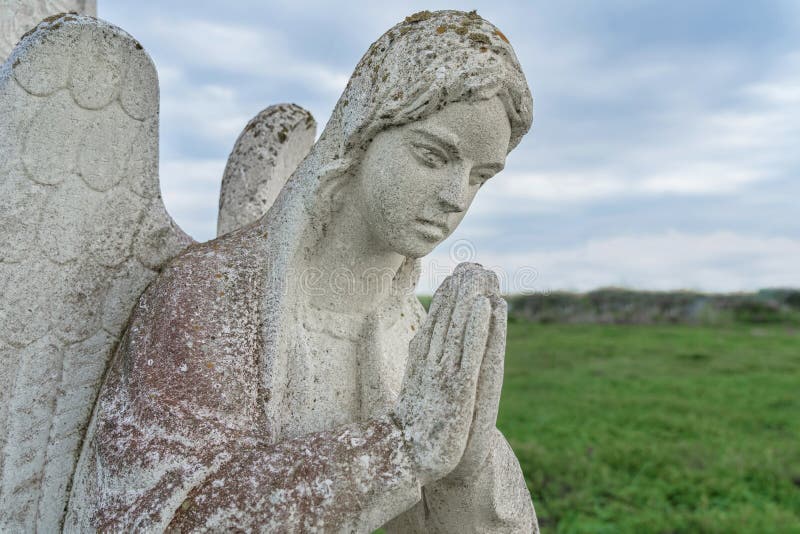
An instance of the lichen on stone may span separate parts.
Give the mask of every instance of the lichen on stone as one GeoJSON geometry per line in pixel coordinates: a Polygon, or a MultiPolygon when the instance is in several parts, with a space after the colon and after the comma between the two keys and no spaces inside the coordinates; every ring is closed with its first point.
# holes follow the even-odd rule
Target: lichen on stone
{"type": "Polygon", "coordinates": [[[494,34],[498,36],[499,38],[505,42],[510,44],[509,40],[508,39],[499,29],[495,29],[494,32],[494,34]]]}
{"type": "Polygon", "coordinates": [[[490,38],[486,35],[481,33],[473,32],[468,35],[468,38],[475,42],[488,45],[491,44],[490,38]]]}
{"type": "Polygon", "coordinates": [[[429,19],[434,15],[428,10],[423,10],[406,17],[404,22],[410,23],[414,23],[424,21],[429,19]]]}

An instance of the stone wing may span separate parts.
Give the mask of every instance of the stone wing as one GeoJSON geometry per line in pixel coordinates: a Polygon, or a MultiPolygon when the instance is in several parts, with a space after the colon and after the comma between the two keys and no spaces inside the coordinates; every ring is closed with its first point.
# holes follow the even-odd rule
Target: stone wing
{"type": "Polygon", "coordinates": [[[301,107],[294,104],[281,104],[267,107],[249,122],[237,140],[228,160],[223,178],[221,190],[217,234],[221,235],[254,222],[266,213],[293,172],[309,152],[314,142],[316,131],[316,124],[311,114],[301,107]]]}
{"type": "Polygon", "coordinates": [[[46,19],[24,37],[0,70],[0,532],[58,531],[68,494],[70,481],[104,371],[137,298],[163,264],[192,242],[168,216],[160,195],[158,179],[158,80],[152,61],[135,39],[116,27],[90,17],[65,14],[46,19]]]}

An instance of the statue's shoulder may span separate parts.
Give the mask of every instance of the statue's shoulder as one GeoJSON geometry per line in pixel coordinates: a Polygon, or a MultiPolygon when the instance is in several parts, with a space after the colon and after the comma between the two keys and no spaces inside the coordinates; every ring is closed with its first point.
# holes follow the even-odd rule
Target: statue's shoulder
{"type": "Polygon", "coordinates": [[[161,275],[172,277],[179,277],[190,283],[202,283],[210,274],[213,279],[218,279],[220,274],[226,277],[236,279],[246,278],[258,271],[263,273],[268,266],[266,260],[263,256],[263,247],[258,244],[263,233],[257,228],[252,226],[229,233],[206,242],[192,244],[166,264],[161,275]]]}
{"type": "MultiPolygon", "coordinates": [[[[257,245],[258,234],[252,228],[228,234],[210,241],[191,245],[167,263],[143,296],[142,300],[158,300],[162,309],[170,308],[181,303],[192,306],[196,314],[202,312],[216,315],[216,312],[245,312],[256,302],[263,293],[269,266],[261,252],[262,248],[257,245]]],[[[218,316],[214,319],[221,324],[227,317],[218,316]]]]}
{"type": "Polygon", "coordinates": [[[118,369],[128,378],[119,382],[130,397],[144,399],[154,395],[166,406],[191,406],[190,412],[216,413],[221,418],[243,419],[241,424],[255,413],[258,391],[258,360],[262,351],[260,329],[261,322],[260,303],[264,285],[263,266],[242,236],[226,237],[205,243],[193,245],[171,261],[145,292],[135,308],[122,344],[118,369]]]}
{"type": "Polygon", "coordinates": [[[180,367],[182,360],[195,359],[216,365],[212,360],[221,359],[232,353],[244,354],[257,351],[262,297],[265,290],[266,266],[253,242],[254,236],[248,231],[241,231],[204,243],[191,245],[168,263],[143,294],[135,308],[129,324],[130,357],[136,360],[171,359],[180,367]]]}

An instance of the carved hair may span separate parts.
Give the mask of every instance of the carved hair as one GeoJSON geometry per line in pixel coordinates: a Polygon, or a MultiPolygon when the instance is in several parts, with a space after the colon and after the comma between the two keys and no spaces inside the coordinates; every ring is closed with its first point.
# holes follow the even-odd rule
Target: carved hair
{"type": "Polygon", "coordinates": [[[381,36],[362,57],[337,105],[323,136],[331,130],[340,136],[339,157],[346,160],[358,159],[377,133],[388,128],[424,119],[453,102],[486,100],[498,95],[505,107],[511,127],[510,152],[531,127],[533,105],[531,92],[512,47],[502,32],[475,12],[445,11],[432,12],[424,11],[408,17],[381,36]]]}

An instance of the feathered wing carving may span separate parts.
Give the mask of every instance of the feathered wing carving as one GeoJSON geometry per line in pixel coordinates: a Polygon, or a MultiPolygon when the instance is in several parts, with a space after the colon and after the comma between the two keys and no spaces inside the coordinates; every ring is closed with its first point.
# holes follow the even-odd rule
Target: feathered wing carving
{"type": "Polygon", "coordinates": [[[0,70],[0,330],[0,532],[58,531],[67,499],[70,480],[104,371],[137,298],[162,265],[192,242],[166,213],[160,194],[158,180],[158,83],[155,68],[140,44],[121,29],[87,16],[64,15],[48,19],[26,35],[0,70]]]}
{"type": "Polygon", "coordinates": [[[228,160],[223,178],[221,190],[217,234],[221,235],[254,222],[266,213],[290,176],[309,152],[314,142],[316,131],[316,124],[311,114],[301,107],[294,104],[279,104],[264,109],[249,122],[237,140],[228,160]]]}

